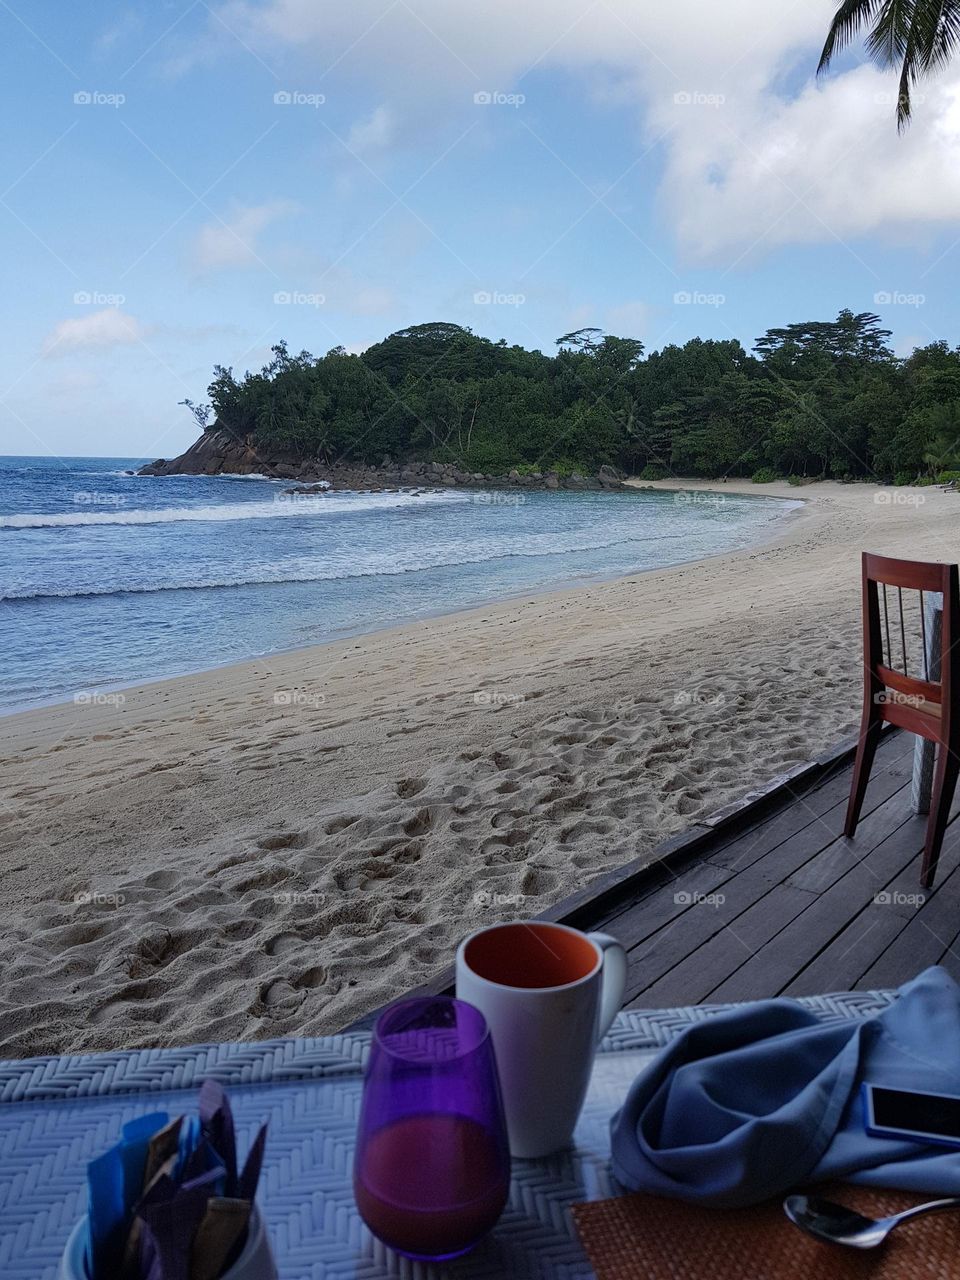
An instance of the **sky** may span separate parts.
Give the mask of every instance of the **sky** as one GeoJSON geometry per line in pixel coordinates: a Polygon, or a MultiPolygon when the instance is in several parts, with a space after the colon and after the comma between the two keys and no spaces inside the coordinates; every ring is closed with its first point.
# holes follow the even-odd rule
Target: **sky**
{"type": "Polygon", "coordinates": [[[7,121],[0,178],[0,246],[4,271],[0,388],[0,453],[172,458],[197,434],[182,399],[204,400],[214,364],[259,369],[278,340],[321,354],[339,344],[354,352],[407,325],[442,319],[549,353],[559,335],[586,324],[642,340],[649,351],[696,335],[752,342],[770,326],[834,316],[843,307],[880,314],[900,354],[938,338],[960,343],[960,62],[921,88],[909,131],[897,136],[894,79],[851,50],[825,78],[814,73],[835,0],[522,0],[243,0],[80,5],[61,0],[0,0],[0,87],[7,121]]]}

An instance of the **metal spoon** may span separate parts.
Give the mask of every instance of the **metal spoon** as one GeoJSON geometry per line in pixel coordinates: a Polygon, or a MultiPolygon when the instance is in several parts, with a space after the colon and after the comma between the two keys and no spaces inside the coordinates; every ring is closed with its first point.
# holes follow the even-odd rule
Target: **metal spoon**
{"type": "Polygon", "coordinates": [[[844,1206],[821,1198],[802,1195],[791,1195],[785,1199],[783,1206],[785,1213],[792,1223],[820,1241],[862,1249],[874,1248],[882,1243],[891,1231],[901,1223],[926,1214],[960,1208],[960,1197],[951,1197],[928,1202],[884,1218],[874,1219],[862,1215],[844,1206]]]}

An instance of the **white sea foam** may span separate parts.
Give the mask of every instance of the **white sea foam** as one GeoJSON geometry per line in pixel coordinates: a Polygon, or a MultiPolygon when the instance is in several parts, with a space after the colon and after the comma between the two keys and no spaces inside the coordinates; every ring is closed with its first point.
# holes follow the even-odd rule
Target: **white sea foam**
{"type": "MultiPolygon", "coordinates": [[[[152,476],[140,476],[135,472],[132,478],[138,478],[147,480],[208,481],[228,480],[233,481],[260,480],[289,485],[291,480],[260,473],[219,473],[215,475],[182,473],[177,472],[152,476]]],[[[127,471],[111,473],[130,477],[131,472],[127,471]]]]}
{"type": "Polygon", "coordinates": [[[275,501],[152,509],[112,510],[102,512],[28,513],[0,516],[0,529],[33,529],[112,525],[147,525],[192,522],[219,522],[313,516],[397,508],[414,503],[469,500],[469,495],[454,495],[438,491],[421,493],[309,495],[301,494],[277,494],[275,501]]]}
{"type": "MultiPolygon", "coordinates": [[[[637,547],[681,539],[687,535],[621,536],[610,539],[584,540],[584,530],[564,537],[555,533],[525,536],[520,544],[516,539],[493,540],[482,545],[472,542],[434,543],[428,554],[422,546],[417,551],[357,552],[336,559],[294,558],[282,562],[250,565],[247,570],[230,576],[206,575],[195,569],[188,578],[163,581],[81,585],[46,591],[13,585],[0,592],[0,601],[141,594],[169,591],[205,590],[397,576],[434,570],[464,568],[493,561],[566,556],[571,554],[598,552],[631,544],[637,547]]],[[[646,558],[638,551],[639,561],[646,558]]]]}

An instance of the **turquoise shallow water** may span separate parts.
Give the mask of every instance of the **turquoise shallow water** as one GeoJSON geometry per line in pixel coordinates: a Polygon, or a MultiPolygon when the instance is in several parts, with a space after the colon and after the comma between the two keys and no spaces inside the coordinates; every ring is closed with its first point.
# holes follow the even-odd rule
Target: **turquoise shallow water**
{"type": "Polygon", "coordinates": [[[295,498],[282,492],[288,483],[257,478],[139,477],[129,474],[142,460],[0,458],[0,641],[4,658],[0,708],[18,707],[115,684],[169,675],[324,641],[517,594],[672,564],[747,545],[799,503],[722,494],[532,492],[519,494],[452,490],[295,498]]]}

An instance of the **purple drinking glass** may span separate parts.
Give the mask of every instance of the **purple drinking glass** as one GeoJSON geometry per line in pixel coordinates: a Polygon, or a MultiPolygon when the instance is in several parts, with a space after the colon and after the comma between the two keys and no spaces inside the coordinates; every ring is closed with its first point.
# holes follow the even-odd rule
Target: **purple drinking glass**
{"type": "Polygon", "coordinates": [[[440,996],[405,1000],[389,1007],[376,1022],[365,1079],[354,1167],[354,1191],[359,1214],[375,1236],[396,1251],[410,1258],[438,1261],[455,1257],[473,1248],[496,1223],[507,1201],[510,1167],[504,1116],[491,1036],[483,1015],[472,1004],[440,996]]]}

